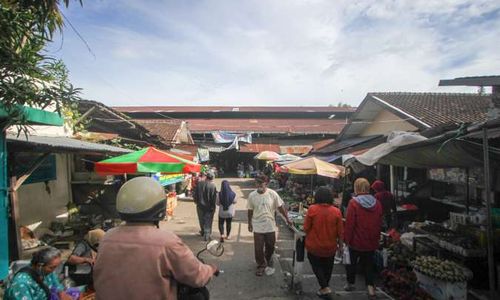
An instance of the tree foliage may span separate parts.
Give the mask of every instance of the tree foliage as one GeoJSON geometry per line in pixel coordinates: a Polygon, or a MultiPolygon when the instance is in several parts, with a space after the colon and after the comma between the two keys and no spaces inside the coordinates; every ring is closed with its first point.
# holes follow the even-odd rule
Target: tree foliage
{"type": "Polygon", "coordinates": [[[69,82],[67,70],[63,62],[48,55],[44,49],[52,40],[54,33],[61,31],[64,23],[62,14],[59,8],[60,3],[69,6],[69,0],[0,0],[0,100],[6,110],[10,113],[11,121],[20,124],[26,123],[22,116],[18,114],[15,108],[19,105],[25,105],[43,109],[53,105],[56,111],[61,114],[64,107],[71,107],[71,103],[79,99],[80,89],[76,88],[69,82]]]}

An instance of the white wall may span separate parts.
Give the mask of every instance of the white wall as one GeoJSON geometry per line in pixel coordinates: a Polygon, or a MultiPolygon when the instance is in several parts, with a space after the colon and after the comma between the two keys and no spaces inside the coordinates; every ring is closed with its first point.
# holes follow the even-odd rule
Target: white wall
{"type": "Polygon", "coordinates": [[[393,131],[416,131],[419,129],[408,122],[404,120],[392,113],[386,110],[382,110],[375,118],[370,125],[366,127],[364,131],[359,136],[369,136],[382,134],[382,135],[390,133],[393,131]]]}
{"type": "Polygon", "coordinates": [[[71,196],[71,187],[68,180],[71,175],[71,170],[68,163],[71,158],[71,154],[56,154],[56,169],[57,179],[47,182],[50,189],[50,195],[46,190],[46,186],[44,182],[40,183],[26,184],[21,186],[18,191],[19,199],[19,205],[20,225],[29,225],[40,221],[44,222],[39,226],[47,228],[50,226],[50,222],[56,219],[56,216],[67,212],[66,206],[71,196]]]}

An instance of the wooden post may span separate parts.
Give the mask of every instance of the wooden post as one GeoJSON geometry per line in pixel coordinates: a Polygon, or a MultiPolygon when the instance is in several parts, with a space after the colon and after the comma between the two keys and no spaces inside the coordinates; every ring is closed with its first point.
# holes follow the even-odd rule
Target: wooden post
{"type": "MultiPolygon", "coordinates": [[[[22,255],[22,246],[20,234],[20,226],[19,222],[20,218],[19,213],[19,201],[17,189],[11,188],[10,193],[10,208],[13,228],[12,237],[13,242],[15,238],[15,243],[13,244],[12,259],[16,260],[20,259],[22,255]]],[[[17,176],[12,176],[10,180],[10,187],[14,187],[18,185],[17,176]]]]}
{"type": "Polygon", "coordinates": [[[469,215],[470,209],[470,188],[469,184],[470,180],[470,172],[469,168],[466,168],[466,214],[469,215]]]}
{"type": "Polygon", "coordinates": [[[43,162],[51,153],[45,153],[37,158],[33,164],[30,167],[26,173],[20,175],[18,180],[17,176],[12,176],[10,179],[10,188],[9,192],[10,196],[10,204],[12,223],[12,241],[16,240],[13,246],[16,248],[12,254],[13,259],[17,260],[21,258],[22,254],[22,246],[20,234],[20,226],[19,203],[18,190],[21,186],[29,177],[43,162]]]}
{"type": "Polygon", "coordinates": [[[495,293],[495,268],[494,251],[493,230],[491,206],[490,172],[489,157],[488,130],[485,126],[483,129],[483,151],[484,173],[484,182],[486,198],[487,220],[487,245],[488,253],[488,271],[490,294],[491,299],[494,299],[495,293]]]}

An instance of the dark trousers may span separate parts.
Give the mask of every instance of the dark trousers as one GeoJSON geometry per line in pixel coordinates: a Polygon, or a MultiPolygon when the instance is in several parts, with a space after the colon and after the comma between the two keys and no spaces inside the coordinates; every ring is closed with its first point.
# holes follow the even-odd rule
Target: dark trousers
{"type": "Polygon", "coordinates": [[[275,247],[276,237],[275,232],[263,233],[254,233],[254,244],[255,258],[258,268],[264,268],[267,266],[272,267],[273,265],[272,256],[274,252],[275,247]]]}
{"type": "Polygon", "coordinates": [[[232,218],[223,218],[219,217],[219,224],[218,222],[220,234],[223,235],[224,233],[224,223],[226,223],[226,236],[229,236],[231,231],[231,228],[232,218]]]}
{"type": "Polygon", "coordinates": [[[307,256],[312,267],[312,269],[316,277],[321,288],[322,289],[329,287],[329,283],[333,269],[335,256],[327,257],[319,257],[314,255],[310,253],[307,253],[307,256]]]}
{"type": "Polygon", "coordinates": [[[355,282],[358,259],[361,264],[363,268],[364,272],[365,280],[366,285],[374,285],[374,251],[359,251],[349,248],[351,264],[346,266],[347,282],[350,284],[354,284],[355,282]]]}
{"type": "Polygon", "coordinates": [[[212,232],[212,228],[213,218],[215,211],[207,210],[202,207],[198,206],[197,205],[197,210],[198,218],[200,225],[200,231],[206,239],[209,238],[212,232]]]}

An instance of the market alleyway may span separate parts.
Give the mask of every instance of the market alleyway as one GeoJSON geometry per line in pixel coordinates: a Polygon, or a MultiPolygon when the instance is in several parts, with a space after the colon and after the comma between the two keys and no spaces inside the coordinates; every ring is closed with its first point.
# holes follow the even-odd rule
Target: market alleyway
{"type": "MultiPolygon", "coordinates": [[[[216,263],[225,273],[213,280],[208,286],[212,299],[296,299],[300,300],[319,299],[315,294],[318,286],[307,259],[304,264],[302,287],[303,292],[299,295],[289,290],[290,277],[285,276],[291,272],[293,250],[293,233],[285,226],[280,226],[280,232],[277,243],[277,258],[281,262],[276,264],[276,273],[272,276],[258,277],[254,275],[255,269],[253,245],[253,237],[247,228],[246,198],[253,189],[253,181],[249,179],[225,178],[229,181],[237,196],[236,215],[233,221],[232,239],[224,243],[225,253],[219,258],[212,257],[207,253],[203,258],[208,263],[216,263]]],[[[195,253],[204,248],[205,244],[198,234],[199,227],[194,203],[190,200],[179,201],[172,220],[162,223],[161,227],[173,231],[181,237],[195,253]]],[[[344,292],[342,288],[345,282],[344,269],[342,265],[335,265],[332,277],[331,286],[335,293],[334,299],[367,299],[362,280],[358,280],[356,292],[344,292]]],[[[217,216],[215,216],[213,226],[213,238],[219,238],[217,226],[217,216]]],[[[219,191],[221,179],[216,179],[215,182],[219,191]]],[[[379,293],[379,299],[391,299],[380,293],[379,293]]]]}

